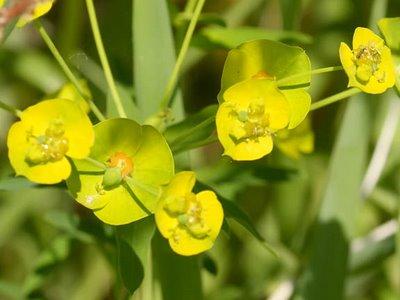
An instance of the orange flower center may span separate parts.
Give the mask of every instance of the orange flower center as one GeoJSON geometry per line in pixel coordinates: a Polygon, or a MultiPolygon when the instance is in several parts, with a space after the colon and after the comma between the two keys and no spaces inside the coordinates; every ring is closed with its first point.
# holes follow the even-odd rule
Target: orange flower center
{"type": "Polygon", "coordinates": [[[117,152],[109,158],[108,162],[108,166],[111,168],[118,168],[121,170],[121,174],[124,178],[125,177],[131,174],[133,170],[133,162],[131,158],[124,153],[122,152],[117,152]]]}

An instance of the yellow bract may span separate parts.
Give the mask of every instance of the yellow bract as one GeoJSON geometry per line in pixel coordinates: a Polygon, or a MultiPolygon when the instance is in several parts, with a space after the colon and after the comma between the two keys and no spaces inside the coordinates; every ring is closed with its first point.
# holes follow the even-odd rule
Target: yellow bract
{"type": "Polygon", "coordinates": [[[275,81],[267,79],[250,79],[236,84],[226,90],[223,96],[224,101],[219,108],[216,117],[216,121],[218,136],[221,143],[225,150],[224,154],[229,156],[236,160],[255,160],[260,158],[271,152],[273,148],[273,143],[272,136],[275,132],[288,126],[290,118],[290,107],[289,103],[282,92],[277,87],[275,81]]]}
{"type": "Polygon", "coordinates": [[[21,120],[13,125],[9,132],[7,141],[9,152],[9,157],[11,164],[15,170],[17,175],[22,175],[34,182],[44,184],[53,184],[61,182],[69,177],[71,170],[70,164],[66,157],[81,159],[85,158],[89,154],[90,149],[94,142],[94,132],[90,120],[78,105],[68,100],[60,99],[52,99],[43,101],[26,109],[21,115],[21,120]]]}
{"type": "Polygon", "coordinates": [[[276,144],[279,149],[286,155],[294,159],[299,159],[302,153],[307,154],[313,152],[314,148],[314,135],[311,128],[311,123],[309,118],[306,118],[299,126],[291,130],[287,129],[281,130],[276,133],[276,144]]]}
{"type": "Polygon", "coordinates": [[[367,93],[378,94],[385,92],[388,88],[393,87],[395,80],[395,69],[392,58],[390,49],[385,44],[383,39],[367,28],[357,27],[353,37],[353,51],[345,43],[341,43],[339,52],[342,65],[349,78],[348,87],[356,87],[367,93]]]}
{"type": "MultiPolygon", "coordinates": [[[[79,93],[75,87],[72,83],[66,83],[61,89],[57,95],[57,98],[66,99],[71,100],[77,102],[77,103],[85,113],[89,113],[90,112],[90,108],[88,103],[79,93]]],[[[92,95],[86,81],[80,79],[79,83],[83,93],[84,93],[88,100],[92,100],[92,95]]]]}
{"type": "Polygon", "coordinates": [[[218,235],[222,225],[223,219],[223,209],[214,192],[205,190],[195,195],[192,191],[196,181],[194,172],[188,172],[177,173],[170,183],[165,189],[158,204],[155,215],[156,224],[162,235],[169,240],[170,245],[174,252],[186,256],[195,255],[210,249],[213,245],[218,235]]]}
{"type": "Polygon", "coordinates": [[[55,0],[38,0],[36,4],[34,4],[29,12],[22,15],[19,19],[17,25],[18,27],[22,27],[26,25],[28,23],[42,16],[47,13],[51,9],[53,4],[54,4],[55,0]]]}
{"type": "Polygon", "coordinates": [[[5,0],[0,0],[0,9],[4,4],[5,0]]]}

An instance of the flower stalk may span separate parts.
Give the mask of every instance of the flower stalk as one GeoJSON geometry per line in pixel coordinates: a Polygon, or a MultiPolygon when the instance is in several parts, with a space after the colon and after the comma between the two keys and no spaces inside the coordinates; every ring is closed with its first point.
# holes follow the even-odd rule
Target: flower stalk
{"type": "Polygon", "coordinates": [[[98,53],[103,69],[105,77],[111,93],[112,98],[115,104],[117,110],[120,117],[127,118],[127,115],[123,106],[122,101],[115,82],[109,63],[100,32],[95,9],[93,2],[93,0],[86,0],[86,4],[89,17],[91,25],[94,38],[98,53]]]}
{"type": "Polygon", "coordinates": [[[65,74],[68,79],[74,86],[81,97],[87,101],[91,109],[94,114],[100,121],[104,121],[105,117],[98,108],[93,101],[91,101],[83,91],[81,86],[78,80],[65,61],[52,40],[43,26],[39,21],[35,21],[36,27],[43,40],[65,74]]]}

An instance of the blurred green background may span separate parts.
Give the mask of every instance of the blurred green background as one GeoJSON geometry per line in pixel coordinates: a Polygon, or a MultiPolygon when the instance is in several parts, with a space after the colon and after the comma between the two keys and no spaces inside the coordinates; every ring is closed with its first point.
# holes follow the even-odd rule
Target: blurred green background
{"type": "MultiPolygon", "coordinates": [[[[237,164],[221,158],[222,148],[215,144],[191,152],[191,165],[201,178],[227,198],[239,204],[249,215],[257,228],[279,255],[275,257],[258,241],[234,222],[230,222],[231,233],[222,232],[213,250],[201,258],[204,266],[202,273],[205,298],[210,300],[249,299],[388,299],[400,299],[400,250],[395,247],[395,238],[400,202],[400,126],[396,129],[394,142],[377,186],[362,200],[360,186],[388,112],[397,111],[395,118],[399,118],[398,97],[393,91],[380,96],[359,96],[349,102],[330,106],[311,114],[315,140],[315,153],[294,161],[277,152],[254,164],[237,164]]],[[[15,182],[7,159],[6,138],[8,130],[14,119],[0,110],[0,299],[20,299],[27,296],[40,299],[121,299],[122,287],[115,268],[116,258],[115,240],[112,228],[100,224],[89,211],[79,206],[62,187],[36,187],[23,180],[15,182]]],[[[370,26],[377,31],[375,24],[376,18],[400,16],[400,2],[396,0],[215,0],[206,2],[204,18],[200,23],[184,66],[185,71],[181,84],[186,113],[191,114],[211,104],[216,104],[223,64],[231,41],[227,34],[207,34],[207,29],[219,24],[233,28],[250,25],[264,31],[265,38],[279,32],[278,39],[304,47],[314,68],[339,65],[338,48],[341,41],[349,43],[356,26],[370,26]],[[282,35],[282,30],[290,31],[289,35],[282,35]]],[[[66,80],[33,26],[14,31],[0,49],[0,99],[22,109],[49,95],[55,94],[66,80]]],[[[60,1],[42,21],[67,61],[87,77],[96,103],[105,110],[107,97],[102,89],[104,80],[96,69],[99,64],[83,0],[60,1]]],[[[97,0],[96,6],[104,41],[115,77],[128,93],[135,97],[132,51],[132,0],[97,0]]],[[[313,77],[311,92],[314,101],[344,90],[348,81],[343,72],[313,77]]],[[[186,1],[170,0],[168,5],[178,50],[186,23],[178,13],[184,10],[186,1]]]]}

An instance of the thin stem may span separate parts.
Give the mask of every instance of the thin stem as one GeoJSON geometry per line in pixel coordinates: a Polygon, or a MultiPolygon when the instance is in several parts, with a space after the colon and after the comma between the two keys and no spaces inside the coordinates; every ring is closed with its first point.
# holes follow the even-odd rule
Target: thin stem
{"type": "Polygon", "coordinates": [[[175,65],[172,74],[165,90],[163,98],[160,105],[162,111],[169,107],[173,95],[177,84],[180,71],[185,58],[197,23],[203,7],[206,0],[199,0],[196,6],[194,11],[193,16],[190,22],[185,36],[175,65]]]}
{"type": "Polygon", "coordinates": [[[310,72],[305,72],[292,75],[281,79],[277,81],[277,85],[280,86],[282,86],[285,82],[289,82],[294,79],[308,75],[313,75],[326,73],[338,71],[343,70],[343,67],[341,66],[331,66],[333,67],[328,67],[311,70],[310,72]]]}
{"type": "Polygon", "coordinates": [[[15,116],[19,118],[20,118],[22,112],[19,110],[1,101],[0,102],[0,108],[9,112],[15,116]]]}
{"type": "Polygon", "coordinates": [[[313,111],[318,109],[336,102],[350,97],[361,92],[362,91],[356,88],[351,88],[349,89],[344,91],[326,98],[312,104],[309,111],[313,111]]]}
{"type": "Polygon", "coordinates": [[[106,78],[111,94],[113,100],[117,109],[119,116],[123,118],[127,118],[127,115],[122,104],[122,101],[118,91],[116,85],[107,57],[102,39],[93,2],[93,0],[86,0],[86,4],[89,17],[94,38],[98,53],[103,69],[106,78]]]}
{"type": "Polygon", "coordinates": [[[48,47],[51,52],[65,74],[68,79],[74,86],[81,97],[87,101],[92,111],[98,119],[98,120],[102,121],[106,120],[104,116],[98,108],[86,95],[83,91],[80,84],[78,80],[69,67],[58,50],[48,34],[43,26],[39,21],[35,21],[36,27],[43,40],[48,47]]]}
{"type": "Polygon", "coordinates": [[[84,160],[90,163],[94,166],[98,167],[104,170],[108,167],[103,163],[92,158],[88,157],[87,156],[84,160]]]}
{"type": "Polygon", "coordinates": [[[192,14],[195,8],[197,0],[188,0],[184,10],[185,15],[186,14],[192,14]]]}

